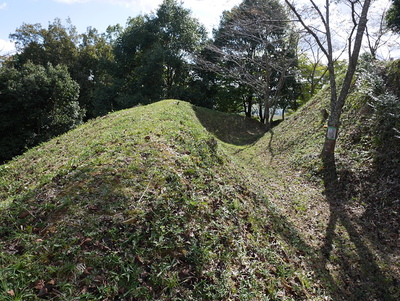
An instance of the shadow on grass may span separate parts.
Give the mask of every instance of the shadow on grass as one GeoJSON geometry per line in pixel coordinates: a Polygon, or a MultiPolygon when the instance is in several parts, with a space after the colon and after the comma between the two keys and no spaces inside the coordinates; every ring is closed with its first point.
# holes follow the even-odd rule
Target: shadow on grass
{"type": "Polygon", "coordinates": [[[340,284],[338,287],[344,300],[397,300],[398,296],[395,290],[397,280],[386,274],[382,271],[377,262],[374,253],[366,243],[364,238],[368,237],[369,233],[363,233],[367,230],[361,228],[351,215],[347,205],[349,201],[345,189],[347,183],[342,180],[338,175],[335,164],[331,164],[324,162],[324,172],[323,177],[325,185],[325,195],[330,208],[330,217],[326,231],[324,243],[319,252],[320,264],[323,269],[325,274],[330,275],[335,274],[336,282],[340,284]]]}
{"type": "MultiPolygon", "coordinates": [[[[361,301],[378,300],[399,300],[400,291],[398,284],[399,279],[390,268],[390,261],[385,258],[385,247],[375,245],[371,249],[371,229],[359,221],[349,209],[349,203],[351,199],[347,179],[341,173],[338,177],[335,166],[332,177],[329,173],[324,174],[325,192],[326,201],[329,205],[330,217],[320,247],[314,247],[307,242],[297,228],[284,214],[280,213],[280,207],[275,209],[272,202],[266,210],[274,213],[270,216],[274,229],[286,243],[292,247],[296,257],[301,258],[301,262],[306,266],[306,271],[312,270],[313,285],[317,288],[319,282],[329,296],[331,300],[361,301]],[[381,254],[376,254],[377,250],[381,254]]],[[[257,194],[262,195],[269,184],[267,179],[257,184],[259,190],[257,194]]],[[[249,177],[259,177],[256,170],[258,167],[254,164],[254,171],[249,177]]],[[[269,145],[264,145],[272,154],[273,148],[269,145]]],[[[369,226],[373,227],[373,221],[370,221],[369,226]]],[[[374,241],[375,244],[380,242],[374,241]]]]}
{"type": "Polygon", "coordinates": [[[274,229],[282,239],[292,247],[295,252],[295,256],[301,258],[301,262],[307,266],[307,270],[313,270],[311,277],[316,288],[319,282],[329,295],[330,300],[357,301],[382,300],[398,300],[397,280],[384,272],[378,264],[375,256],[364,240],[367,233],[361,233],[359,228],[352,219],[345,206],[346,202],[342,193],[336,188],[342,185],[338,180],[333,184],[336,189],[327,189],[326,198],[330,206],[330,216],[323,243],[320,249],[311,246],[303,239],[298,230],[285,216],[272,208],[273,214],[270,216],[274,229]]]}
{"type": "Polygon", "coordinates": [[[231,144],[242,146],[253,144],[266,133],[265,125],[253,119],[246,117],[232,114],[228,114],[194,106],[192,107],[198,119],[205,128],[217,138],[222,141],[231,144]]]}

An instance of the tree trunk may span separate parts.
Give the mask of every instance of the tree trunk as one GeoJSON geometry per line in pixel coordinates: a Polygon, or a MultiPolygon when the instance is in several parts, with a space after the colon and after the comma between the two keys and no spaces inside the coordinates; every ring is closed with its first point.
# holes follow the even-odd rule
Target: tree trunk
{"type": "Polygon", "coordinates": [[[265,68],[264,89],[264,119],[263,121],[266,125],[266,130],[270,129],[269,119],[270,101],[270,94],[271,70],[271,66],[270,68],[268,53],[266,53],[265,56],[265,68]]]}
{"type": "Polygon", "coordinates": [[[264,122],[266,126],[266,130],[269,130],[271,126],[270,125],[269,118],[270,120],[270,106],[269,97],[266,96],[264,107],[264,122]]]}
{"type": "MultiPolygon", "coordinates": [[[[322,152],[322,156],[325,167],[329,169],[335,164],[335,160],[334,156],[337,136],[339,130],[341,113],[347,97],[349,93],[354,74],[355,73],[362,42],[363,35],[366,27],[368,11],[370,6],[371,0],[365,0],[364,3],[358,25],[354,44],[354,48],[349,50],[349,61],[347,71],[340,92],[339,97],[335,100],[333,96],[332,97],[334,91],[336,94],[336,88],[331,86],[331,113],[329,118],[325,141],[322,152]]],[[[355,14],[354,10],[352,13],[355,14]]]]}
{"type": "Polygon", "coordinates": [[[264,117],[265,119],[263,112],[263,107],[262,103],[259,103],[259,118],[261,123],[264,123],[264,117]]]}
{"type": "Polygon", "coordinates": [[[250,118],[251,116],[252,107],[252,103],[253,95],[252,97],[251,93],[248,93],[247,97],[245,98],[247,98],[245,102],[245,113],[246,117],[250,118]]]}

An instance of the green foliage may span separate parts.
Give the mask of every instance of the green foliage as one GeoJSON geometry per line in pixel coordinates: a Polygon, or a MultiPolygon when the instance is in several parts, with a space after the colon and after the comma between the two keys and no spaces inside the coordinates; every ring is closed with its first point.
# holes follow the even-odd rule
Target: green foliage
{"type": "Polygon", "coordinates": [[[188,69],[188,62],[190,55],[198,49],[207,34],[197,20],[191,17],[191,12],[173,0],[165,0],[154,15],[139,16],[128,21],[128,25],[117,41],[115,48],[115,56],[119,71],[117,75],[121,80],[119,89],[121,95],[128,95],[122,99],[115,97],[114,102],[109,105],[114,109],[130,107],[139,103],[149,103],[168,98],[185,99],[185,91],[190,85],[192,80],[189,76],[188,69]]]}
{"type": "Polygon", "coordinates": [[[313,62],[306,56],[303,54],[299,60],[299,69],[301,80],[304,83],[301,87],[301,92],[300,94],[301,102],[304,103],[311,99],[322,87],[326,83],[328,82],[328,78],[329,74],[327,71],[327,66],[325,66],[319,62],[313,62]]]}
{"type": "Polygon", "coordinates": [[[27,148],[61,134],[75,127],[82,122],[83,112],[78,103],[79,88],[78,84],[72,80],[66,68],[60,65],[53,67],[50,63],[46,68],[29,62],[19,69],[4,67],[0,69],[0,116],[0,146],[1,160],[5,160],[19,154],[27,148]]]}
{"type": "Polygon", "coordinates": [[[10,34],[10,38],[15,41],[18,52],[16,59],[17,67],[23,65],[29,61],[39,65],[45,66],[49,63],[55,66],[61,64],[69,67],[73,65],[78,55],[77,43],[79,38],[75,27],[72,25],[70,20],[67,20],[67,27],[62,24],[60,19],[55,19],[53,23],[49,23],[48,29],[42,28],[41,24],[28,24],[24,23],[14,34],[10,34]]]}
{"type": "Polygon", "coordinates": [[[399,33],[400,31],[400,1],[398,0],[392,0],[392,4],[388,11],[387,12],[386,17],[386,21],[389,28],[393,31],[397,33],[399,33]]]}
{"type": "MultiPolygon", "coordinates": [[[[53,23],[50,23],[47,29],[43,28],[40,24],[24,24],[13,34],[9,35],[16,43],[19,52],[14,58],[13,63],[16,68],[20,68],[29,61],[41,66],[46,67],[50,63],[54,66],[61,64],[67,67],[71,77],[80,85],[79,103],[80,107],[84,109],[86,113],[86,119],[95,117],[96,113],[94,107],[97,100],[95,90],[101,88],[109,82],[113,58],[113,45],[112,38],[114,29],[110,28],[107,34],[99,34],[96,29],[89,27],[86,33],[79,35],[69,19],[67,20],[67,24],[63,25],[60,19],[55,19],[53,23]]],[[[114,30],[118,32],[119,28],[115,26],[114,30]]]]}
{"type": "MultiPolygon", "coordinates": [[[[96,90],[98,90],[109,82],[112,78],[109,73],[113,70],[114,61],[113,52],[113,45],[112,41],[108,40],[106,34],[99,34],[96,29],[89,27],[86,33],[80,35],[80,42],[78,48],[79,52],[75,62],[70,62],[69,67],[70,73],[72,78],[77,81],[80,87],[79,102],[80,106],[86,111],[85,120],[98,116],[95,110],[96,98],[96,90]]],[[[107,34],[110,35],[111,31],[107,34]]]]}
{"type": "Polygon", "coordinates": [[[226,94],[232,93],[228,98],[232,100],[232,108],[236,108],[239,101],[243,104],[242,110],[247,116],[251,116],[253,110],[257,110],[262,122],[269,123],[269,111],[275,110],[279,107],[285,109],[291,106],[293,108],[297,107],[295,100],[299,92],[299,88],[295,74],[297,62],[296,54],[297,40],[289,22],[285,22],[288,18],[285,9],[278,1],[254,1],[250,0],[243,2],[229,11],[224,12],[219,27],[214,33],[214,39],[207,48],[213,55],[205,52],[201,61],[204,67],[221,75],[223,79],[217,85],[227,84],[219,89],[225,94],[223,99],[216,99],[222,103],[216,105],[223,108],[228,108],[226,94]],[[247,91],[243,98],[236,95],[239,89],[247,91]]]}
{"type": "Polygon", "coordinates": [[[359,93],[368,98],[369,104],[374,110],[374,114],[373,115],[375,127],[374,129],[376,137],[375,142],[379,148],[388,143],[395,142],[397,134],[397,129],[400,128],[400,98],[396,94],[397,84],[393,87],[390,86],[391,79],[388,82],[387,78],[397,78],[400,72],[399,73],[397,62],[385,67],[383,63],[376,61],[372,61],[369,57],[365,57],[360,63],[360,70],[358,76],[357,84],[359,93]]]}

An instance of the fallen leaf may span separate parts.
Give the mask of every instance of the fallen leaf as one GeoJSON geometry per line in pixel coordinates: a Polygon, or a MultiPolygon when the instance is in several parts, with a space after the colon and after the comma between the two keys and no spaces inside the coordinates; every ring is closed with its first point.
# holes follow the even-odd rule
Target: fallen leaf
{"type": "Polygon", "coordinates": [[[45,297],[48,293],[49,291],[47,287],[45,285],[39,292],[37,296],[40,297],[45,297]]]}
{"type": "Polygon", "coordinates": [[[53,279],[45,283],[44,280],[39,280],[35,282],[34,287],[35,289],[39,290],[39,292],[37,296],[40,298],[46,297],[48,293],[52,292],[54,288],[55,284],[55,280],[53,279]]]}
{"type": "Polygon", "coordinates": [[[14,290],[9,290],[8,292],[7,290],[7,294],[11,296],[15,296],[15,294],[14,290]]]}
{"type": "Polygon", "coordinates": [[[139,263],[144,264],[144,262],[140,256],[138,255],[136,255],[135,258],[139,263]]]}
{"type": "Polygon", "coordinates": [[[23,219],[27,217],[30,213],[28,211],[24,211],[20,213],[19,218],[19,219],[23,219]]]}
{"type": "Polygon", "coordinates": [[[83,242],[82,241],[80,245],[83,246],[81,245],[86,245],[90,243],[92,240],[91,238],[86,238],[83,242]]]}
{"type": "Polygon", "coordinates": [[[34,288],[38,290],[40,290],[45,286],[45,282],[42,280],[37,280],[34,285],[34,288]]]}
{"type": "Polygon", "coordinates": [[[41,288],[37,296],[41,298],[46,297],[48,293],[52,292],[54,288],[55,282],[54,280],[51,280],[41,288]]]}

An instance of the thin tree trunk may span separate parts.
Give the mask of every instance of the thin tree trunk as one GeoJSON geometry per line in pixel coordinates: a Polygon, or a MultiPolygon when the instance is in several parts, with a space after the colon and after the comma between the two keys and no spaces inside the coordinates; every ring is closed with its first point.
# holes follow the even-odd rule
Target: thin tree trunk
{"type": "Polygon", "coordinates": [[[266,130],[270,129],[269,119],[270,101],[270,83],[271,69],[270,67],[268,53],[266,53],[265,56],[265,67],[264,94],[264,118],[263,122],[265,122],[266,126],[266,130]]]}
{"type": "MultiPolygon", "coordinates": [[[[334,157],[336,142],[340,125],[340,116],[348,94],[350,90],[351,85],[356,68],[361,47],[363,35],[366,27],[368,11],[370,6],[371,0],[365,0],[364,3],[359,21],[353,50],[349,50],[350,54],[348,67],[342,87],[339,96],[336,100],[331,95],[331,113],[329,118],[325,141],[322,152],[322,157],[325,165],[329,170],[335,163],[335,159],[334,157]]],[[[336,87],[333,87],[336,91],[336,87]]]]}
{"type": "Polygon", "coordinates": [[[287,67],[285,66],[284,66],[279,79],[277,87],[275,92],[274,99],[275,101],[272,113],[270,117],[270,124],[272,124],[274,116],[275,115],[278,103],[277,103],[279,98],[280,98],[283,87],[285,82],[286,76],[287,67]]]}
{"type": "Polygon", "coordinates": [[[244,104],[245,109],[245,113],[246,117],[250,118],[251,117],[252,103],[252,99],[253,97],[249,92],[247,96],[246,95],[245,106],[244,104]]]}

